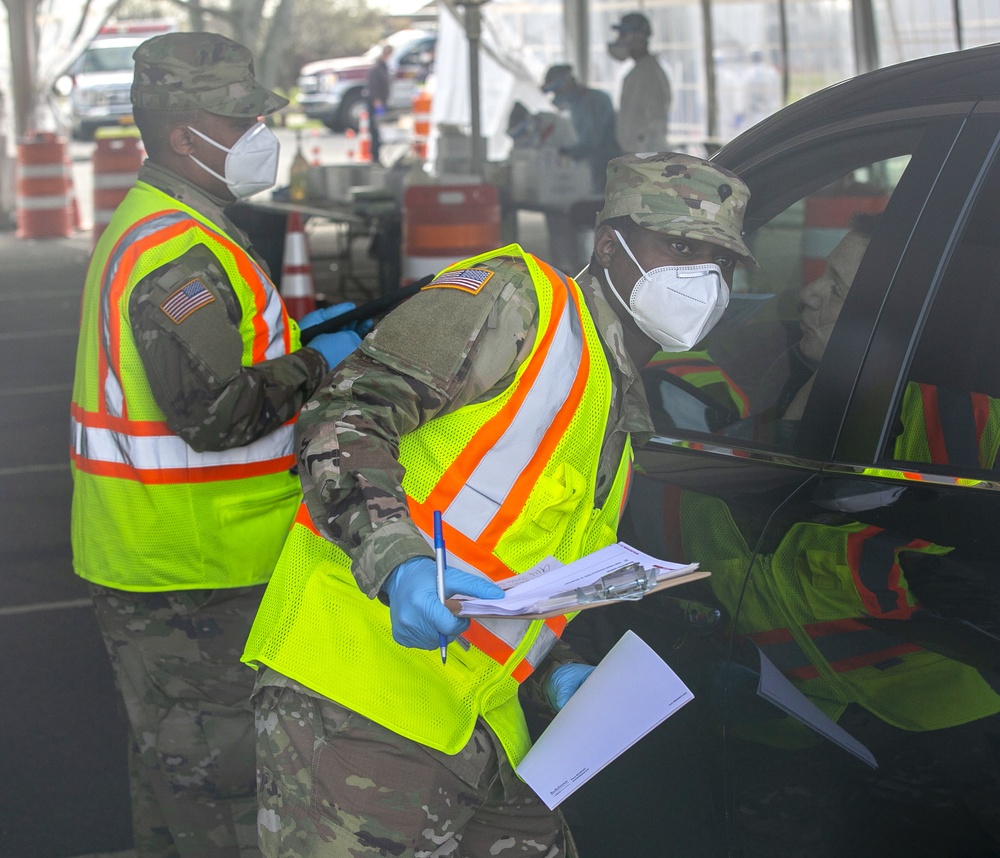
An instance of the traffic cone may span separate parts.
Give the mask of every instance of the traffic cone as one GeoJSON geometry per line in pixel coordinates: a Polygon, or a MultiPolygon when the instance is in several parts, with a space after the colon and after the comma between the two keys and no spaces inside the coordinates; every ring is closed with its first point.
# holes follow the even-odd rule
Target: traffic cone
{"type": "Polygon", "coordinates": [[[346,137],[348,147],[346,156],[348,160],[356,160],[355,155],[354,143],[355,141],[355,131],[349,127],[345,132],[345,139],[346,137]]]}
{"type": "Polygon", "coordinates": [[[300,213],[292,210],[288,216],[285,240],[280,292],[290,317],[298,320],[316,308],[315,286],[313,280],[307,241],[300,213]]]}
{"type": "Polygon", "coordinates": [[[357,138],[358,147],[355,154],[355,160],[361,162],[370,162],[372,158],[371,145],[371,139],[369,117],[367,110],[361,110],[359,113],[359,126],[357,138]]]}

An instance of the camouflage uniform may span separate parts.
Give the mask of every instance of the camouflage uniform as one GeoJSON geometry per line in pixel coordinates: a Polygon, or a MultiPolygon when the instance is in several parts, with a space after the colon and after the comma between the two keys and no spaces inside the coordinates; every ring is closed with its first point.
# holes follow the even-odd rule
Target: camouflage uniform
{"type": "MultiPolygon", "coordinates": [[[[133,826],[137,856],[256,856],[254,743],[249,699],[254,674],[238,661],[264,586],[150,593],[120,590],[91,584],[91,592],[129,722],[133,826]]],[[[137,346],[154,396],[170,428],[196,451],[238,448],[264,436],[293,418],[328,370],[322,354],[309,348],[248,367],[242,366],[241,310],[225,269],[205,245],[198,245],[141,280],[132,292],[129,309],[137,346]],[[214,298],[176,324],[160,307],[183,284],[197,278],[214,298]]],[[[225,116],[258,116],[287,103],[255,82],[249,50],[218,35],[176,33],[151,39],[137,49],[133,104],[148,110],[202,109],[225,116]]],[[[246,237],[223,213],[226,203],[163,167],[147,160],[138,178],[204,215],[267,271],[246,237]]]]}
{"type": "MultiPolygon", "coordinates": [[[[499,741],[481,719],[466,746],[454,757],[426,748],[349,710],[269,668],[261,668],[256,687],[259,783],[259,835],[265,856],[392,856],[577,855],[561,813],[550,813],[513,773],[499,741]]],[[[433,418],[491,398],[507,388],[534,342],[538,321],[537,297],[527,269],[518,256],[499,256],[475,265],[494,272],[474,297],[457,288],[427,288],[387,317],[302,410],[297,427],[300,467],[306,504],[318,530],[352,557],[352,571],[362,592],[376,598],[386,577],[404,560],[429,553],[427,543],[408,517],[399,453],[400,438],[433,418]]],[[[705,196],[731,180],[713,167],[680,170],[687,191],[663,205],[662,173],[679,165],[676,157],[668,164],[632,159],[622,171],[610,169],[606,210],[616,215],[642,211],[698,238],[703,233],[750,256],[731,224],[741,221],[747,190],[734,176],[722,202],[711,204],[705,196]],[[633,201],[628,211],[616,212],[621,196],[633,201]]],[[[607,301],[602,280],[588,272],[578,280],[603,345],[612,381],[612,404],[599,461],[595,506],[607,496],[628,434],[639,443],[653,430],[638,371],[628,354],[618,313],[607,301]]],[[[579,659],[561,643],[521,688],[540,703],[546,681],[557,665],[579,659]]],[[[672,192],[679,179],[663,183],[672,192]]]]}

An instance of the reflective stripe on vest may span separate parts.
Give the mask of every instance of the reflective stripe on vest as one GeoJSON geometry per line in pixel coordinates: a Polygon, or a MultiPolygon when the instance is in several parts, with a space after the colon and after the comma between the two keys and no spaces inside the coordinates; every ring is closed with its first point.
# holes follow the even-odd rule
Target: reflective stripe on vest
{"type": "Polygon", "coordinates": [[[934,464],[951,465],[968,468],[993,468],[1000,432],[1000,401],[980,392],[958,391],[930,384],[909,382],[905,391],[902,408],[903,430],[895,445],[895,457],[905,461],[924,461],[934,464]]]}
{"type": "MultiPolygon", "coordinates": [[[[898,534],[873,526],[847,535],[846,555],[856,590],[870,616],[888,619],[907,620],[918,607],[909,604],[906,591],[900,584],[901,569],[898,562],[900,551],[925,549],[931,544],[923,540],[907,540],[898,534]]],[[[835,672],[843,672],[886,662],[921,649],[918,645],[902,642],[888,634],[874,630],[857,620],[846,618],[837,620],[807,624],[802,627],[824,659],[835,672]]],[[[788,629],[782,628],[747,634],[788,677],[801,680],[817,678],[820,674],[788,629]]]]}
{"type": "Polygon", "coordinates": [[[221,451],[196,452],[163,421],[131,419],[122,381],[119,303],[125,299],[131,262],[170,239],[191,229],[200,232],[206,244],[220,243],[233,257],[254,297],[257,312],[251,349],[253,363],[287,354],[290,346],[289,323],[278,293],[256,263],[230,239],[209,228],[183,211],[166,211],[147,216],[122,235],[109,256],[101,281],[101,347],[98,361],[102,395],[95,412],[88,412],[75,403],[71,411],[72,453],[76,467],[88,473],[160,484],[228,480],[287,471],[293,464],[293,426],[289,424],[245,446],[221,451]]]}
{"type": "Polygon", "coordinates": [[[679,353],[676,357],[661,352],[647,366],[651,368],[661,368],[695,387],[700,389],[717,385],[723,385],[729,398],[742,418],[749,417],[749,400],[737,383],[709,356],[708,352],[697,352],[679,353]]]}

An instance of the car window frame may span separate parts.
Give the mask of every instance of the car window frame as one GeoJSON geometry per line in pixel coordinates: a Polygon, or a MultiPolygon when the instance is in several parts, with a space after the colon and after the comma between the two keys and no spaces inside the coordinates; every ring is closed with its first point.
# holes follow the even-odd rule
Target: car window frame
{"type": "MultiPolygon", "coordinates": [[[[987,158],[1000,159],[1000,101],[976,104],[965,120],[938,174],[885,287],[854,385],[834,446],[833,462],[842,467],[865,467],[887,462],[880,456],[893,429],[897,402],[906,384],[909,366],[937,291],[989,168],[987,158]],[[942,224],[951,224],[950,229],[942,229],[942,224]]],[[[851,306],[851,312],[864,311],[860,304],[873,298],[866,287],[851,306]]],[[[845,349],[858,348],[862,344],[845,339],[836,345],[845,349]]],[[[817,373],[815,390],[834,380],[817,373]]],[[[937,473],[950,483],[943,470],[927,467],[926,476],[937,473]]],[[[818,413],[805,415],[803,419],[822,420],[818,413]]]]}

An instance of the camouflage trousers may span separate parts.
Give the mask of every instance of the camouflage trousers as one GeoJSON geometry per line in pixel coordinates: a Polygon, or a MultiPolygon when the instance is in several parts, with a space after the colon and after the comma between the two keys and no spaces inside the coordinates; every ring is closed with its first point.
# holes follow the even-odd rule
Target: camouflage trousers
{"type": "Polygon", "coordinates": [[[269,858],[444,858],[523,858],[578,858],[576,848],[561,813],[548,810],[529,787],[516,777],[494,734],[480,721],[467,745],[454,757],[426,748],[326,699],[316,697],[293,684],[285,687],[267,685],[267,675],[260,678],[255,696],[258,742],[258,831],[262,853],[269,858]]]}
{"type": "Polygon", "coordinates": [[[129,765],[136,858],[249,858],[260,854],[256,844],[255,760],[253,714],[250,702],[255,672],[239,662],[264,587],[148,593],[129,592],[90,585],[100,628],[110,657],[129,724],[129,765]]]}

